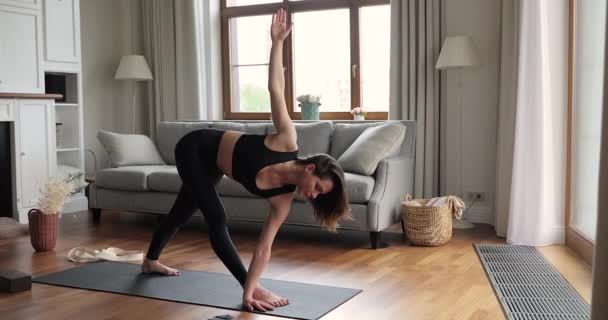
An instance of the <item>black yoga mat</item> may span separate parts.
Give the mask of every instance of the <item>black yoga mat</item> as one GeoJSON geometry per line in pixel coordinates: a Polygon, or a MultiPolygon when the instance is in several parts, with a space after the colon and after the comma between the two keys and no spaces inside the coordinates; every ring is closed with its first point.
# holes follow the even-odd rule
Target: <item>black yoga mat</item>
{"type": "MultiPolygon", "coordinates": [[[[168,276],[140,273],[140,264],[125,263],[106,261],[88,263],[82,266],[34,278],[32,281],[38,283],[125,294],[185,303],[195,304],[235,310],[244,310],[242,303],[242,289],[236,280],[230,275],[206,272],[180,270],[180,276],[168,276]]],[[[290,304],[265,313],[272,315],[300,319],[318,319],[358,294],[362,290],[267,279],[260,279],[262,286],[290,300],[290,304]]]]}

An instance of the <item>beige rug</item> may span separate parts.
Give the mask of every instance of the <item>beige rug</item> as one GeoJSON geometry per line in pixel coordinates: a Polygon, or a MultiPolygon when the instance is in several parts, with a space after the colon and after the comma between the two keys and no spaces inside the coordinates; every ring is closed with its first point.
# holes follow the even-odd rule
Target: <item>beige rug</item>
{"type": "Polygon", "coordinates": [[[4,217],[0,217],[0,239],[6,239],[18,237],[26,235],[29,233],[29,229],[28,225],[18,223],[17,221],[11,218],[4,217]]]}

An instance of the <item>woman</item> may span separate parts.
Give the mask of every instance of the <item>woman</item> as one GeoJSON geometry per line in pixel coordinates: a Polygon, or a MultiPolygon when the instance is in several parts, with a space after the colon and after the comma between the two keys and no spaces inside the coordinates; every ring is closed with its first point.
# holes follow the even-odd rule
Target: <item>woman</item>
{"type": "Polygon", "coordinates": [[[236,131],[212,129],[202,129],[187,134],[177,143],[175,151],[176,166],[183,183],[182,187],[168,216],[155,232],[142,267],[143,272],[179,275],[179,271],[161,264],[158,260],[161,251],[180,226],[186,222],[197,209],[201,210],[209,227],[209,238],[214,251],[224,264],[243,287],[243,304],[250,310],[268,311],[289,304],[287,299],[277,296],[260,285],[258,281],[269,260],[273,241],[280,226],[287,216],[296,192],[309,200],[314,209],[314,215],[327,230],[335,231],[339,218],[350,218],[347,195],[344,189],[344,174],[337,161],[328,155],[320,154],[305,158],[297,158],[298,149],[296,131],[288,114],[284,94],[284,79],[282,63],[282,49],[284,40],[290,32],[291,26],[287,27],[285,10],[280,9],[273,15],[271,29],[272,47],[271,51],[268,84],[271,97],[271,113],[277,134],[261,135],[244,134],[236,131]],[[244,267],[228,233],[224,209],[214,186],[224,174],[243,184],[249,191],[264,198],[269,202],[270,212],[263,227],[248,272],[244,267]]]}

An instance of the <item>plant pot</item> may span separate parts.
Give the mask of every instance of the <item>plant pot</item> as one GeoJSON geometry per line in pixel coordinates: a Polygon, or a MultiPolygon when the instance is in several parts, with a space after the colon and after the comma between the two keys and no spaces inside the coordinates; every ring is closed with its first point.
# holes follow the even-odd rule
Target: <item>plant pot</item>
{"type": "Polygon", "coordinates": [[[53,250],[56,244],[58,224],[58,214],[43,214],[39,209],[31,209],[28,213],[29,227],[31,242],[33,247],[36,251],[41,252],[53,250]]]}
{"type": "Polygon", "coordinates": [[[353,116],[353,120],[357,120],[362,121],[360,120],[365,120],[365,116],[360,114],[356,114],[354,115],[353,116]]]}
{"type": "Polygon", "coordinates": [[[302,103],[299,105],[301,109],[302,120],[319,120],[319,109],[320,103],[302,103]]]}

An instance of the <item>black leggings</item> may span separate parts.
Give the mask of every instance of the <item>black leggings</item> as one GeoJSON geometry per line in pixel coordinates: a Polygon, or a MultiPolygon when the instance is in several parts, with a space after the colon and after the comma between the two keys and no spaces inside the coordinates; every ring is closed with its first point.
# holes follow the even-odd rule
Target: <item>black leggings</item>
{"type": "Polygon", "coordinates": [[[202,129],[186,134],[176,145],[175,154],[176,166],[183,183],[179,193],[167,217],[155,232],[146,256],[149,260],[157,260],[162,250],[167,243],[175,234],[180,227],[192,216],[196,209],[200,209],[209,227],[209,236],[212,247],[216,254],[242,286],[246,282],[247,272],[228,233],[225,210],[217,192],[215,186],[223,174],[216,164],[220,141],[224,131],[213,129],[202,129]]]}

